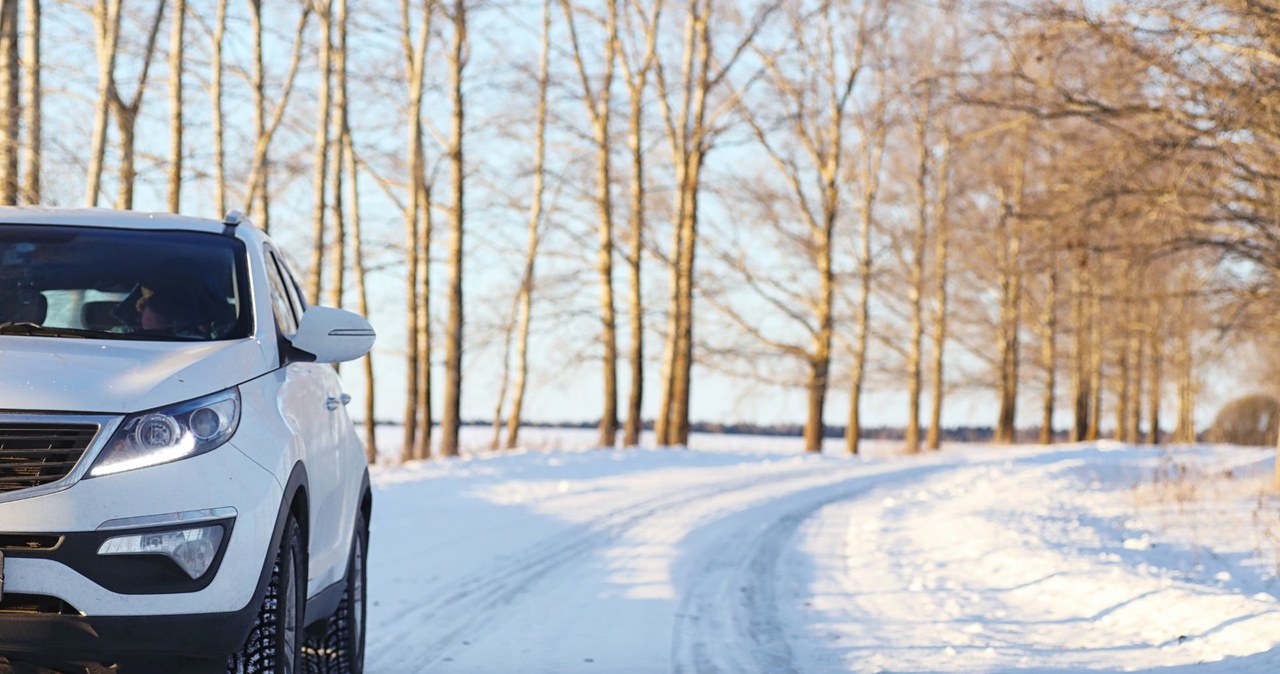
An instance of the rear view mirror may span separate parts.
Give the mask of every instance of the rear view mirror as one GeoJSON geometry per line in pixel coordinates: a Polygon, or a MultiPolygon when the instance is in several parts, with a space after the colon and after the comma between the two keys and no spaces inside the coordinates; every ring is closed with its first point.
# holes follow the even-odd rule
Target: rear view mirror
{"type": "Polygon", "coordinates": [[[291,341],[294,348],[315,356],[315,362],[334,363],[349,361],[363,357],[372,349],[376,335],[374,329],[364,317],[349,311],[327,307],[313,306],[306,310],[291,341]]]}

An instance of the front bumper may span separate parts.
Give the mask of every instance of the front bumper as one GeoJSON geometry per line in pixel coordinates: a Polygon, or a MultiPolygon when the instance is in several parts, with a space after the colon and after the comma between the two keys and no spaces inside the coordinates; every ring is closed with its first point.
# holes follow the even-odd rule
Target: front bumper
{"type": "Polygon", "coordinates": [[[65,604],[55,610],[14,609],[11,600],[0,604],[0,655],[39,661],[40,654],[57,654],[64,661],[125,662],[121,654],[224,655],[240,648],[257,612],[259,589],[281,510],[282,488],[276,478],[229,443],[213,452],[177,462],[114,475],[81,480],[63,491],[0,503],[0,551],[5,552],[3,595],[57,600],[65,604]],[[170,569],[172,562],[163,558],[114,558],[95,555],[99,539],[122,534],[120,530],[100,531],[101,525],[116,520],[169,513],[228,508],[236,510],[215,565],[196,583],[166,582],[130,582],[130,577],[170,569]],[[62,545],[52,550],[2,548],[5,541],[22,541],[22,534],[64,536],[62,545]],[[119,571],[129,564],[137,573],[119,571]]]}
{"type": "Polygon", "coordinates": [[[123,672],[152,672],[170,674],[177,672],[223,672],[227,655],[241,648],[258,612],[250,606],[241,611],[230,613],[167,616],[163,618],[128,616],[92,617],[0,614],[0,653],[14,662],[59,667],[71,664],[90,665],[119,665],[123,672]]]}

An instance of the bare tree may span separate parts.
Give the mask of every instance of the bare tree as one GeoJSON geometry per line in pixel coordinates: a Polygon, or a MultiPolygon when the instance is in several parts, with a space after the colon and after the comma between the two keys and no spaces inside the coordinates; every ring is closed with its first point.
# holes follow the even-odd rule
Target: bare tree
{"type": "Polygon", "coordinates": [[[425,168],[422,113],[428,48],[435,8],[435,0],[427,0],[422,4],[417,37],[413,34],[410,0],[401,0],[402,43],[409,102],[406,112],[408,133],[407,164],[410,174],[405,212],[406,286],[407,344],[406,367],[406,400],[401,460],[427,459],[429,455],[432,419],[429,413],[430,377],[428,354],[420,353],[424,341],[422,332],[429,329],[429,324],[420,319],[427,306],[428,296],[419,289],[419,271],[426,266],[420,256],[427,255],[423,242],[430,242],[429,225],[424,227],[422,221],[430,206],[425,187],[425,168]],[[424,418],[419,416],[424,404],[429,412],[424,418]]]}
{"type": "Polygon", "coordinates": [[[126,101],[120,92],[119,86],[115,81],[114,71],[109,74],[109,89],[112,115],[116,122],[121,154],[119,173],[119,189],[115,208],[128,210],[132,209],[137,175],[136,164],[136,124],[148,82],[148,78],[155,51],[155,47],[167,0],[159,0],[149,28],[142,55],[142,66],[133,95],[126,101]]]}
{"type": "Polygon", "coordinates": [[[999,368],[998,387],[1000,406],[995,431],[995,441],[999,443],[1011,443],[1016,441],[1016,424],[1018,396],[1024,273],[1023,267],[1024,221],[1023,205],[1030,145],[1031,121],[1024,117],[1009,166],[1008,182],[1000,185],[1001,211],[997,225],[999,290],[1000,305],[998,335],[999,368]]]}
{"type": "Polygon", "coordinates": [[[8,112],[0,122],[0,205],[16,205],[20,178],[19,174],[21,102],[20,48],[19,11],[21,0],[0,0],[0,98],[8,112]]]}
{"type": "Polygon", "coordinates": [[[546,140],[548,104],[550,38],[551,24],[551,0],[543,0],[542,17],[542,39],[538,75],[538,98],[535,127],[533,183],[530,207],[525,259],[517,301],[518,311],[512,406],[508,417],[505,447],[512,450],[517,446],[529,370],[528,352],[530,328],[532,320],[532,300],[535,283],[535,268],[541,236],[541,225],[544,215],[546,140]]]}
{"type": "Polygon", "coordinates": [[[917,453],[920,449],[920,406],[921,402],[924,337],[924,295],[926,279],[926,251],[929,238],[930,214],[930,185],[932,167],[931,136],[934,119],[936,82],[932,76],[926,76],[919,84],[923,89],[916,95],[917,105],[912,108],[912,123],[917,154],[913,168],[916,193],[915,224],[911,241],[907,295],[910,306],[910,325],[908,333],[907,370],[908,415],[904,439],[906,453],[917,453]]]}
{"type": "MultiPolygon", "coordinates": [[[[647,13],[638,1],[629,3],[624,16],[635,19],[640,25],[639,39],[643,41],[643,49],[638,56],[633,56],[625,49],[618,49],[629,97],[629,125],[628,144],[631,160],[630,218],[628,264],[630,275],[630,346],[628,357],[631,378],[627,406],[623,445],[630,447],[639,445],[642,428],[642,410],[644,387],[644,314],[642,290],[642,263],[646,226],[646,190],[644,128],[644,105],[648,81],[657,56],[657,36],[665,0],[654,0],[647,13]]],[[[631,35],[636,32],[634,26],[629,25],[631,35]]]]}
{"type": "Polygon", "coordinates": [[[687,0],[680,72],[674,86],[669,86],[668,68],[660,58],[655,63],[657,93],[675,172],[674,242],[668,257],[671,266],[669,292],[667,343],[664,359],[662,399],[655,429],[659,445],[686,445],[689,437],[693,358],[693,315],[696,249],[698,241],[699,203],[706,158],[714,146],[719,118],[726,111],[736,108],[736,102],[743,92],[741,88],[727,95],[727,103],[716,110],[709,109],[709,98],[722,89],[729,88],[728,78],[780,5],[780,0],[771,0],[757,7],[744,24],[745,28],[718,57],[710,28],[714,9],[726,7],[713,0],[687,0]]]}
{"type": "Polygon", "coordinates": [[[587,71],[586,57],[580,44],[575,11],[568,0],[561,0],[570,37],[573,57],[582,89],[582,99],[590,118],[597,159],[597,185],[596,204],[599,220],[597,230],[599,241],[597,269],[600,279],[600,297],[603,356],[603,408],[599,431],[599,445],[607,447],[615,444],[617,428],[617,350],[616,321],[613,282],[613,255],[614,239],[611,152],[611,102],[618,43],[618,13],[617,0],[605,0],[603,72],[598,83],[593,83],[587,71]]]}
{"type": "Polygon", "coordinates": [[[86,206],[96,207],[100,191],[107,139],[107,127],[112,104],[115,62],[118,49],[121,17],[121,0],[96,0],[93,6],[93,13],[98,71],[97,98],[91,135],[91,145],[86,188],[86,206]]]}
{"type": "Polygon", "coordinates": [[[268,196],[269,184],[269,148],[284,116],[295,83],[305,41],[305,31],[311,12],[311,3],[304,3],[297,23],[291,58],[277,102],[267,115],[267,94],[261,12],[262,0],[249,0],[254,39],[253,45],[254,63],[252,78],[254,125],[256,139],[250,164],[251,170],[246,182],[244,203],[253,213],[254,222],[265,231],[269,230],[270,201],[268,196]]]}
{"type": "Polygon", "coordinates": [[[42,128],[43,103],[41,44],[42,30],[42,0],[26,0],[25,8],[26,28],[23,51],[24,77],[22,99],[26,101],[23,110],[23,123],[26,135],[24,162],[21,170],[23,182],[22,194],[25,202],[31,204],[40,204],[42,195],[41,190],[42,156],[43,147],[42,128]]]}
{"type": "MultiPolygon", "coordinates": [[[[803,443],[807,452],[820,452],[825,433],[824,414],[831,363],[835,315],[835,273],[833,257],[836,244],[836,226],[841,216],[847,177],[846,158],[849,153],[847,119],[854,104],[856,87],[863,69],[868,36],[880,18],[872,14],[873,3],[867,2],[852,16],[842,15],[829,3],[812,12],[802,3],[790,4],[786,9],[794,42],[788,46],[798,59],[796,69],[809,74],[806,80],[796,81],[776,58],[766,58],[769,87],[761,96],[782,105],[775,120],[763,121],[754,104],[743,104],[743,112],[760,146],[771,159],[776,172],[785,186],[787,209],[802,223],[800,232],[782,234],[784,240],[800,241],[799,255],[816,276],[817,293],[812,296],[796,297],[786,289],[750,274],[746,275],[748,286],[770,285],[762,295],[784,315],[793,319],[809,339],[809,346],[780,342],[762,334],[743,313],[720,305],[738,326],[764,343],[804,362],[808,373],[805,385],[808,401],[803,443]],[[791,307],[796,305],[812,307],[812,315],[802,316],[791,307]],[[781,134],[770,133],[775,126],[782,130],[781,134]]],[[[778,218],[774,226],[788,228],[791,217],[778,218]]]]}
{"type": "Polygon", "coordinates": [[[447,255],[448,262],[449,306],[446,334],[444,408],[442,412],[440,453],[444,457],[459,455],[459,432],[461,424],[461,407],[464,316],[463,293],[465,166],[464,144],[465,118],[463,79],[468,56],[467,13],[467,0],[454,0],[449,17],[452,24],[451,46],[447,57],[449,64],[449,89],[452,106],[450,133],[447,152],[451,176],[450,240],[447,255]]]}
{"type": "Polygon", "coordinates": [[[337,0],[332,69],[335,80],[333,105],[334,119],[333,123],[335,140],[332,180],[333,188],[332,193],[333,235],[330,244],[330,267],[332,278],[329,288],[329,306],[342,307],[346,285],[346,226],[343,199],[343,165],[345,158],[346,147],[342,140],[343,136],[349,135],[347,50],[348,0],[337,0]]]}
{"type": "Polygon", "coordinates": [[[1044,373],[1042,412],[1039,437],[1040,444],[1051,444],[1054,438],[1053,423],[1056,401],[1057,349],[1058,315],[1057,309],[1059,274],[1055,258],[1051,255],[1045,265],[1045,285],[1039,324],[1041,345],[1041,367],[1044,373]]]}
{"type": "Polygon", "coordinates": [[[223,77],[224,73],[223,58],[223,48],[227,19],[228,0],[218,0],[211,50],[211,68],[210,87],[214,161],[214,201],[219,215],[227,210],[227,182],[225,172],[225,141],[223,99],[223,77]]]}
{"type": "Polygon", "coordinates": [[[185,40],[186,0],[174,0],[169,53],[170,117],[170,148],[168,172],[168,210],[175,213],[180,212],[183,168],[183,137],[184,131],[183,108],[183,74],[185,58],[185,40]]]}
{"type": "MultiPolygon", "coordinates": [[[[344,130],[341,140],[344,148],[343,156],[347,173],[348,203],[350,210],[353,267],[355,278],[357,298],[357,311],[364,316],[370,315],[366,277],[366,266],[359,195],[358,167],[351,130],[349,124],[344,130]]],[[[364,425],[367,461],[372,464],[377,462],[378,452],[376,437],[376,411],[375,400],[376,390],[372,351],[363,358],[363,366],[365,382],[364,425]]]]}
{"type": "Polygon", "coordinates": [[[319,35],[318,64],[317,120],[315,128],[315,153],[312,184],[313,203],[311,264],[307,279],[307,295],[310,303],[319,304],[322,295],[324,266],[326,224],[328,165],[330,138],[330,120],[332,101],[331,93],[333,46],[332,30],[333,16],[333,0],[313,0],[313,11],[317,14],[319,35]]]}
{"type": "Polygon", "coordinates": [[[951,244],[950,233],[950,194],[952,175],[952,133],[949,125],[945,120],[942,124],[936,182],[933,220],[935,227],[934,244],[934,313],[931,337],[933,345],[933,361],[931,365],[931,402],[930,423],[926,438],[926,448],[933,450],[940,450],[942,438],[942,415],[945,391],[944,367],[945,359],[945,347],[948,339],[949,297],[948,289],[949,275],[948,259],[951,244]]]}
{"type": "MultiPolygon", "coordinates": [[[[261,147],[260,153],[256,150],[248,189],[251,196],[245,200],[255,222],[265,231],[270,231],[268,152],[269,148],[267,122],[266,72],[264,60],[263,21],[262,16],[263,0],[248,0],[253,38],[253,67],[252,71],[253,107],[253,125],[257,146],[261,147]]],[[[304,11],[309,13],[311,9],[309,3],[304,11]]],[[[297,44],[302,45],[301,33],[297,44]]]]}
{"type": "Polygon", "coordinates": [[[857,295],[852,371],[850,376],[849,415],[845,435],[846,451],[853,456],[859,453],[862,433],[861,402],[866,377],[874,264],[871,245],[875,206],[879,197],[885,149],[888,131],[886,79],[882,68],[877,71],[877,94],[869,112],[858,116],[859,129],[864,141],[857,156],[858,164],[857,170],[859,219],[857,258],[857,295]]]}

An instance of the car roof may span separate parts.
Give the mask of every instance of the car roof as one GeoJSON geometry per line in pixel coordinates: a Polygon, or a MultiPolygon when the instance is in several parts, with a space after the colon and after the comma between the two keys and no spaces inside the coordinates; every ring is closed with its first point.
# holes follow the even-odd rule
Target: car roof
{"type": "MultiPolygon", "coordinates": [[[[225,226],[220,220],[179,215],[170,213],[126,211],[98,208],[5,207],[0,207],[0,225],[13,224],[95,227],[146,230],[182,230],[215,233],[224,232],[225,226]]],[[[244,225],[252,226],[246,220],[244,225]]]]}

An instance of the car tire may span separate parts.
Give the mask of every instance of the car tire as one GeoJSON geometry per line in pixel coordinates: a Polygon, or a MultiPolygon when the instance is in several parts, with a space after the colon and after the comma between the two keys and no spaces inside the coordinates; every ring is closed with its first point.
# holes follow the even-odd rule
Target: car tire
{"type": "Polygon", "coordinates": [[[305,608],[306,557],[300,531],[296,521],[291,515],[286,521],[279,552],[273,566],[270,582],[256,621],[242,650],[230,656],[227,665],[227,674],[301,674],[301,659],[302,625],[305,608]]]}
{"type": "Polygon", "coordinates": [[[367,523],[362,519],[358,525],[353,540],[348,567],[346,588],[340,604],[327,622],[323,638],[309,642],[305,651],[308,674],[363,674],[367,617],[367,576],[368,530],[367,523]]]}

